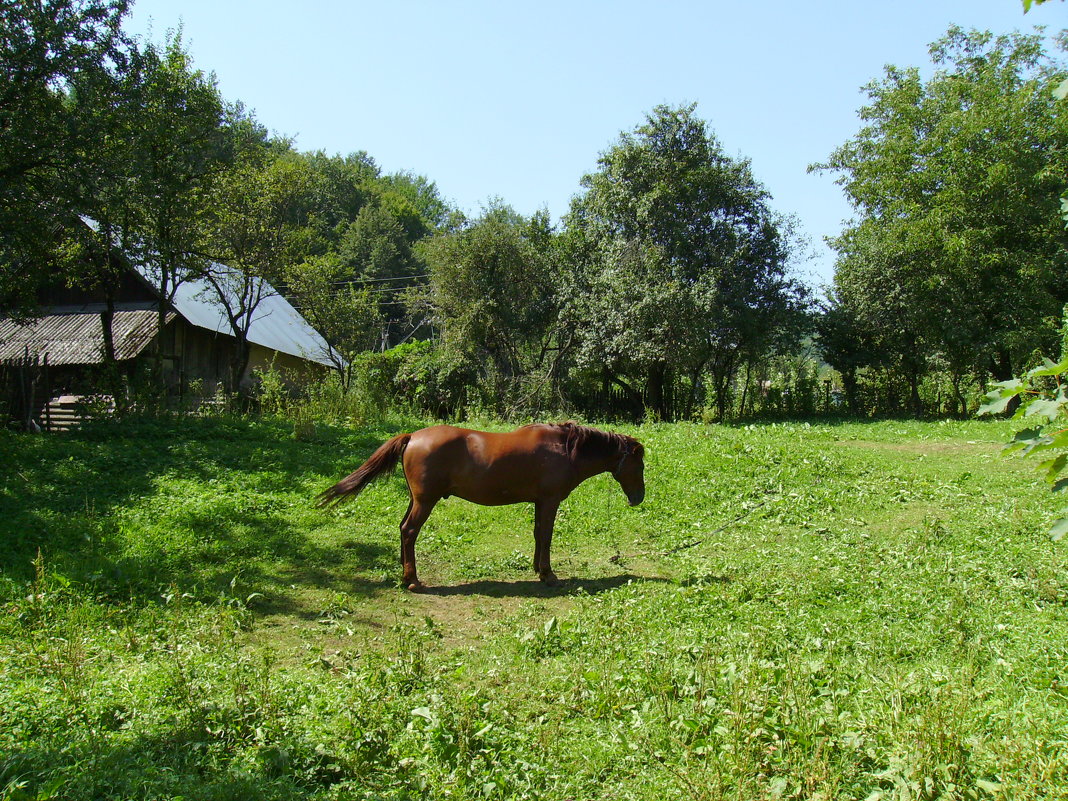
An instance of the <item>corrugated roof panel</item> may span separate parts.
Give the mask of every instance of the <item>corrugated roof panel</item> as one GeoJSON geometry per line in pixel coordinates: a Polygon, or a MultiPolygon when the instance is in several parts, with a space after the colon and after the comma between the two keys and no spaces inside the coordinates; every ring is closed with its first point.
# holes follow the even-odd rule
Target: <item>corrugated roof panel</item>
{"type": "MultiPolygon", "coordinates": [[[[327,366],[332,365],[329,355],[329,346],[320,334],[312,328],[294,307],[268,284],[266,296],[261,300],[254,313],[248,336],[251,342],[327,366]]],[[[173,304],[177,311],[192,324],[208,330],[232,336],[232,329],[213,288],[206,280],[194,280],[181,283],[175,293],[173,304]]],[[[222,265],[214,265],[217,270],[229,270],[222,265]]]]}
{"type": "MultiPolygon", "coordinates": [[[[51,314],[21,325],[9,318],[0,319],[0,360],[24,358],[28,347],[30,355],[47,356],[50,365],[96,364],[103,362],[103,330],[99,312],[74,311],[65,313],[51,314]]],[[[154,310],[116,310],[112,324],[112,329],[116,358],[121,361],[136,357],[149,343],[156,334],[157,314],[154,310]]],[[[168,321],[174,318],[174,313],[168,313],[168,321]]]]}

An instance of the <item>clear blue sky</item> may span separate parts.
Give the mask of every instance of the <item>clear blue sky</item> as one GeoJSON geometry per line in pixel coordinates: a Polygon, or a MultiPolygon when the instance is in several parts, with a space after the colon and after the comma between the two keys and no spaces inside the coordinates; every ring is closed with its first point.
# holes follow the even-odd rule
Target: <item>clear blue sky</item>
{"type": "Polygon", "coordinates": [[[365,149],[385,171],[412,170],[436,182],[443,197],[467,212],[477,213],[489,198],[499,197],[525,215],[546,207],[556,220],[564,214],[584,175],[622,131],[634,128],[656,104],[695,103],[729,154],[748,157],[779,211],[796,215],[816,254],[802,270],[813,284],[830,282],[834,259],[821,240],[838,232],[852,211],[830,175],[805,172],[857,131],[862,85],[881,75],[884,64],[929,66],[927,47],[953,24],[995,31],[1068,28],[1068,4],[1051,1],[1024,15],[1019,0],[817,0],[616,2],[546,1],[539,3],[391,0],[374,2],[246,0],[136,0],[125,29],[158,41],[180,24],[196,67],[215,73],[225,98],[244,102],[272,132],[293,137],[299,149],[342,154],[365,149]]]}

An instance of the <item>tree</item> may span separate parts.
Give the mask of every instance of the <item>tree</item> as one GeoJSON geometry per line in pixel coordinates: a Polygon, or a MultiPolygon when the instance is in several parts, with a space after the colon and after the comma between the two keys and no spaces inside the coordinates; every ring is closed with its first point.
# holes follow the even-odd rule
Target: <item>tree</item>
{"type": "Polygon", "coordinates": [[[308,253],[317,257],[329,256],[345,268],[331,280],[368,286],[379,306],[380,344],[384,347],[405,340],[419,329],[418,318],[413,318],[408,301],[412,289],[425,285],[426,267],[414,248],[416,243],[437,230],[447,214],[447,208],[438,195],[436,186],[424,177],[406,173],[383,176],[372,158],[362,151],[343,157],[316,153],[298,155],[316,175],[315,195],[308,197],[308,253]]]}
{"type": "Polygon", "coordinates": [[[449,206],[441,198],[435,183],[423,176],[408,172],[399,172],[379,177],[376,183],[376,189],[382,206],[401,223],[405,230],[409,243],[414,243],[444,227],[450,212],[449,206]]]}
{"type": "Polygon", "coordinates": [[[76,264],[66,235],[74,226],[82,193],[80,165],[95,159],[104,142],[99,130],[82,116],[92,110],[88,104],[70,103],[71,85],[111,84],[127,63],[127,44],[119,28],[128,7],[126,0],[0,0],[0,298],[6,305],[27,308],[34,304],[37,287],[35,280],[76,264]]]}
{"type": "Polygon", "coordinates": [[[768,193],[753,176],[748,160],[729,158],[692,106],[678,107],[658,106],[633,133],[626,133],[600,158],[598,171],[582,179],[586,192],[574,200],[568,220],[574,250],[584,273],[577,293],[584,363],[603,365],[607,378],[636,396],[644,394],[655,413],[668,420],[676,414],[669,394],[679,375],[689,380],[689,394],[682,408],[687,414],[697,401],[703,375],[710,376],[720,416],[726,415],[731,382],[744,355],[769,343],[775,331],[803,306],[804,289],[786,273],[791,246],[784,222],[770,210],[768,193]],[[645,383],[646,393],[639,393],[637,382],[645,383]]]}
{"type": "MultiPolygon", "coordinates": [[[[922,416],[923,408],[919,388],[927,367],[927,357],[932,347],[925,335],[931,328],[926,315],[928,308],[916,289],[924,273],[924,256],[909,251],[907,244],[893,238],[901,232],[896,227],[863,224],[848,230],[832,242],[839,253],[834,285],[837,304],[846,314],[860,340],[867,342],[868,366],[885,369],[906,382],[909,390],[909,405],[914,416],[922,416]]],[[[896,406],[891,400],[887,406],[896,406]]]]}
{"type": "Polygon", "coordinates": [[[330,347],[327,356],[341,380],[342,387],[347,390],[351,385],[355,360],[358,354],[374,349],[378,343],[383,324],[377,299],[367,285],[358,285],[346,279],[349,273],[347,267],[334,256],[323,256],[310,259],[290,269],[287,282],[298,307],[309,324],[322,335],[330,347]]]}
{"type": "Polygon", "coordinates": [[[404,228],[397,218],[380,205],[370,203],[362,207],[345,232],[338,247],[338,254],[345,269],[345,277],[369,287],[374,286],[379,309],[374,318],[381,320],[380,340],[383,348],[400,337],[396,334],[391,338],[391,329],[399,329],[405,325],[408,315],[402,292],[410,287],[426,283],[422,279],[426,267],[413,251],[404,228]]]}
{"type": "Polygon", "coordinates": [[[303,161],[283,155],[262,157],[253,151],[217,179],[212,200],[211,244],[216,258],[204,269],[204,276],[214,289],[212,300],[224,311],[237,344],[230,372],[230,389],[237,390],[249,363],[251,349],[248,334],[261,302],[273,293],[287,276],[291,265],[304,260],[308,214],[304,200],[314,193],[313,187],[316,177],[303,161]]]}
{"type": "Polygon", "coordinates": [[[920,368],[917,350],[944,355],[957,372],[971,369],[1007,380],[1024,360],[1054,339],[1061,307],[1068,298],[1068,251],[1057,213],[1057,194],[1068,165],[1068,121],[1051,94],[1063,68],[1045,53],[1040,35],[994,35],[954,27],[930,49],[938,71],[925,82],[917,69],[887,68],[883,78],[866,86],[870,103],[859,111],[864,124],[858,134],[813,169],[833,171],[861,218],[831,244],[839,251],[838,291],[862,316],[860,321],[882,336],[895,319],[898,343],[883,343],[910,373],[920,368]],[[863,317],[880,306],[886,314],[863,317]]]}
{"type": "Polygon", "coordinates": [[[541,369],[559,363],[554,360],[557,308],[557,271],[552,249],[552,231],[546,212],[527,219],[506,206],[495,202],[479,218],[428,240],[422,249],[430,271],[429,298],[443,347],[477,366],[491,390],[490,397],[502,407],[521,401],[517,393],[526,378],[538,373],[538,386],[552,379],[541,375],[541,369]]]}
{"type": "MultiPolygon", "coordinates": [[[[139,122],[131,144],[133,190],[136,194],[139,219],[137,241],[130,243],[130,253],[146,268],[158,294],[158,331],[164,330],[166,309],[181,282],[204,273],[210,261],[207,242],[211,192],[216,179],[232,160],[235,142],[228,112],[213,78],[194,68],[178,33],[171,36],[162,48],[150,43],[136,51],[132,63],[136,81],[133,112],[139,122]]],[[[161,367],[161,355],[157,350],[157,372],[161,367]]],[[[245,127],[238,125],[235,130],[248,131],[245,127]]]]}

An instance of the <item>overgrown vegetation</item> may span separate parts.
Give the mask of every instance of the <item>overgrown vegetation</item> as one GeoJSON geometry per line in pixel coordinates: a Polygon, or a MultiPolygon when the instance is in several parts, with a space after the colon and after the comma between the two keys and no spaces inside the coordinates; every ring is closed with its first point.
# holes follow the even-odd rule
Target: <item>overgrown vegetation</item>
{"type": "Polygon", "coordinates": [[[1065,551],[1038,534],[1049,504],[1024,463],[999,459],[997,444],[1012,435],[1007,423],[959,422],[745,426],[653,425],[625,429],[646,443],[649,496],[632,510],[608,476],[585,484],[562,508],[554,544],[563,587],[546,589],[531,574],[531,512],[524,507],[485,508],[451,499],[429,521],[418,546],[430,593],[412,596],[398,586],[397,527],[407,499],[400,477],[370,487],[355,505],[330,514],[315,510],[310,499],[410,420],[354,429],[318,424],[310,437],[294,438],[292,421],[221,416],[104,424],[62,437],[0,436],[0,798],[324,798],[690,798],[1055,799],[1068,795],[1068,589],[1065,551]]]}
{"type": "MultiPolygon", "coordinates": [[[[980,414],[1001,414],[1011,405],[1017,405],[1013,420],[1027,420],[1038,425],[1018,431],[1005,448],[1006,453],[1021,453],[1026,456],[1044,456],[1037,466],[1045,475],[1046,481],[1055,493],[1063,492],[1068,486],[1068,479],[1061,477],[1068,464],[1068,430],[1064,427],[1068,414],[1068,391],[1063,382],[1068,366],[1068,359],[1058,364],[1048,361],[1030,371],[1022,378],[997,383],[980,410],[980,414]]],[[[1068,534],[1068,507],[1060,509],[1059,516],[1050,529],[1051,536],[1056,542],[1068,534]]]]}

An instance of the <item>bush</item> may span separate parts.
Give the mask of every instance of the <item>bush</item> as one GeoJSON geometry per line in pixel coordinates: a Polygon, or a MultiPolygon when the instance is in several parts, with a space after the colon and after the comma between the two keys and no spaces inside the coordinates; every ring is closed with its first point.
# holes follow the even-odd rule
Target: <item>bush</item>
{"type": "Polygon", "coordinates": [[[473,368],[459,357],[427,342],[418,342],[392,349],[396,351],[408,348],[393,377],[398,394],[412,411],[439,419],[450,419],[462,416],[468,401],[468,388],[477,385],[477,377],[473,368]]]}

